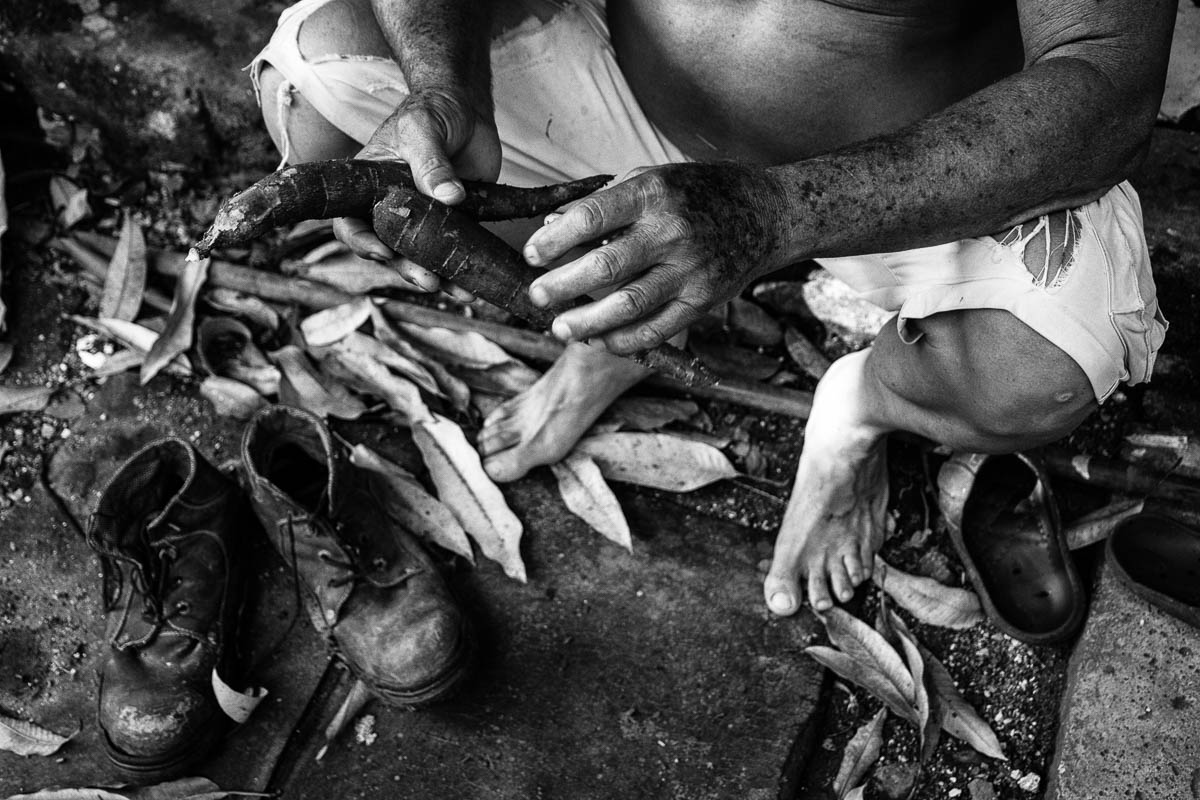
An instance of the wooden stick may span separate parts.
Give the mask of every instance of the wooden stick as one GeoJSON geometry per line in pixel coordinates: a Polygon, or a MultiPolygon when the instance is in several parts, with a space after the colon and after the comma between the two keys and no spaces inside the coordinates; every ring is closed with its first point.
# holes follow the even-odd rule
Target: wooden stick
{"type": "Polygon", "coordinates": [[[1047,470],[1058,477],[1102,488],[1122,494],[1152,497],[1194,507],[1200,507],[1200,482],[1160,472],[1154,472],[1123,461],[1055,449],[1044,452],[1047,470]]]}

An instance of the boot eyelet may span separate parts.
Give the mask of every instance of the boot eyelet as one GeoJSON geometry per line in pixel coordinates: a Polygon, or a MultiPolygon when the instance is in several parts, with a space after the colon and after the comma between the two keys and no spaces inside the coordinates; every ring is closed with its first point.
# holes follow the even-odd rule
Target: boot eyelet
{"type": "Polygon", "coordinates": [[[328,561],[332,558],[332,554],[327,549],[322,549],[317,551],[317,556],[320,560],[329,562],[328,561]]]}
{"type": "Polygon", "coordinates": [[[187,613],[191,610],[189,601],[182,600],[175,603],[175,610],[180,613],[187,613]]]}

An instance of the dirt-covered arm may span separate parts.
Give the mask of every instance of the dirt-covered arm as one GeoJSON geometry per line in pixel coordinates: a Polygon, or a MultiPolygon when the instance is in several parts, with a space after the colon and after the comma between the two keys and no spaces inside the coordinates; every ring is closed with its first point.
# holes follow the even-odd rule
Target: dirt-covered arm
{"type": "Polygon", "coordinates": [[[555,307],[605,286],[620,286],[605,298],[561,313],[553,329],[563,339],[601,338],[615,351],[626,352],[662,341],[769,270],[806,258],[901,250],[999,231],[1037,214],[1086,202],[1127,176],[1145,150],[1161,96],[1175,11],[1175,0],[1019,0],[1026,68],[903,130],[815,158],[771,168],[724,165],[675,165],[646,171],[578,203],[530,237],[525,253],[530,264],[546,266],[575,245],[605,237],[611,242],[539,278],[530,289],[534,302],[555,307]]]}

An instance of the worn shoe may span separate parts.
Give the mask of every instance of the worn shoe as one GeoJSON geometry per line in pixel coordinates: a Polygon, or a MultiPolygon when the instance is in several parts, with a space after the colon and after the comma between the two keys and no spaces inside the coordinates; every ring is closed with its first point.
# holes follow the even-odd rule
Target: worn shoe
{"type": "Polygon", "coordinates": [[[1139,596],[1157,607],[1183,621],[1200,628],[1200,532],[1172,518],[1145,511],[1121,522],[1109,537],[1106,546],[1107,558],[1117,578],[1139,596]]]}
{"type": "Polygon", "coordinates": [[[1008,455],[956,454],[942,468],[938,476],[939,504],[958,554],[987,614],[998,628],[1022,642],[1041,645],[1064,641],[1074,633],[1082,621],[1086,607],[1086,595],[1064,539],[1056,505],[1044,472],[1035,461],[1019,453],[1008,455]]]}
{"type": "Polygon", "coordinates": [[[305,592],[312,621],[353,673],[385,701],[409,707],[429,704],[450,692],[467,671],[473,644],[467,622],[455,603],[440,573],[417,541],[388,514],[383,500],[387,491],[375,474],[349,464],[345,448],[334,444],[326,426],[312,413],[278,404],[261,410],[250,420],[242,441],[242,460],[254,508],[276,550],[294,570],[305,592]]]}
{"type": "Polygon", "coordinates": [[[166,437],[144,447],[125,462],[107,484],[89,524],[87,542],[101,557],[109,650],[100,670],[98,719],[107,753],[114,764],[142,782],[176,775],[204,759],[226,730],[228,721],[212,688],[214,670],[228,683],[240,679],[236,638],[242,606],[245,563],[244,546],[247,526],[256,526],[240,488],[207,462],[184,440],[166,437]]]}

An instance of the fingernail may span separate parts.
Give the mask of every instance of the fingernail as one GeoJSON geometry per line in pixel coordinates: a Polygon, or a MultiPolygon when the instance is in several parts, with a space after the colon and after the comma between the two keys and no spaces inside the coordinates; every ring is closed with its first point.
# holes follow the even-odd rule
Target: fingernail
{"type": "Polygon", "coordinates": [[[572,339],[572,331],[568,325],[558,320],[555,320],[552,325],[551,330],[552,334],[561,340],[566,341],[572,339]]]}
{"type": "Polygon", "coordinates": [[[786,611],[791,610],[793,604],[791,596],[785,592],[780,591],[772,594],[769,603],[772,609],[782,611],[786,611]]]}
{"type": "Polygon", "coordinates": [[[544,307],[549,305],[550,299],[548,294],[544,288],[534,283],[529,290],[529,295],[532,302],[535,306],[544,307]]]}
{"type": "Polygon", "coordinates": [[[562,215],[558,213],[551,213],[546,216],[544,220],[544,225],[549,225],[558,220],[562,215]]]}
{"type": "Polygon", "coordinates": [[[528,244],[523,250],[523,254],[526,261],[531,264],[535,265],[540,262],[540,254],[534,245],[528,244]]]}
{"type": "Polygon", "coordinates": [[[434,197],[440,201],[447,202],[457,199],[460,194],[463,190],[458,184],[451,182],[445,182],[434,188],[434,197]]]}

